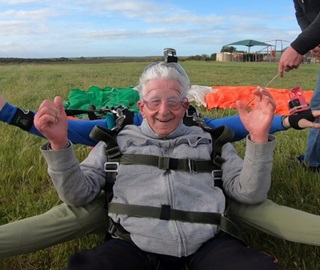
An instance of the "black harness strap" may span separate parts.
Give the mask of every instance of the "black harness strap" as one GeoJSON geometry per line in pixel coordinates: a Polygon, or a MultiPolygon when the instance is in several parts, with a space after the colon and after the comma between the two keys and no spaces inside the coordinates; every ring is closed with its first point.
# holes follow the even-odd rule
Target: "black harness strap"
{"type": "Polygon", "coordinates": [[[220,167],[225,160],[221,157],[221,155],[223,145],[232,140],[234,136],[234,132],[232,130],[225,126],[220,126],[220,127],[213,129],[209,127],[209,130],[205,129],[206,130],[210,133],[213,139],[213,145],[212,162],[218,165],[220,167]]]}
{"type": "MultiPolygon", "coordinates": [[[[152,218],[164,220],[175,220],[184,222],[217,225],[223,231],[243,241],[245,240],[241,231],[237,225],[223,215],[219,213],[186,211],[180,210],[172,209],[170,205],[162,205],[161,208],[159,207],[136,205],[117,203],[112,202],[108,204],[108,211],[116,214],[132,216],[140,218],[152,218]]],[[[120,224],[111,221],[111,226],[109,232],[125,240],[131,239],[129,234],[120,224]]]]}
{"type": "Polygon", "coordinates": [[[100,141],[104,141],[107,145],[109,148],[110,146],[112,147],[117,145],[116,137],[116,133],[114,130],[105,128],[101,126],[96,125],[92,130],[89,135],[89,136],[95,140],[100,141]]]}
{"type": "MultiPolygon", "coordinates": [[[[99,141],[104,141],[106,144],[106,154],[109,160],[105,164],[105,169],[108,179],[106,187],[107,201],[106,208],[108,212],[112,213],[145,218],[155,218],[165,220],[175,220],[185,222],[205,224],[213,224],[219,226],[220,229],[242,240],[243,238],[241,232],[237,226],[223,215],[219,213],[185,211],[172,209],[170,205],[163,205],[159,207],[145,206],[115,203],[110,203],[112,196],[112,190],[118,169],[120,164],[125,165],[143,164],[157,167],[164,170],[175,170],[186,171],[194,173],[211,172],[214,180],[215,186],[222,188],[222,175],[221,166],[224,160],[221,156],[221,152],[222,146],[233,138],[233,132],[226,127],[221,127],[214,129],[207,126],[195,108],[191,107],[186,113],[184,121],[188,126],[193,125],[199,126],[211,134],[213,150],[210,161],[200,161],[188,159],[180,159],[147,155],[135,154],[121,154],[116,138],[119,131],[127,124],[133,124],[133,113],[128,117],[124,115],[121,109],[115,114],[117,116],[115,128],[107,129],[97,125],[90,134],[90,137],[99,141]]],[[[109,232],[110,234],[128,241],[131,241],[130,235],[121,225],[114,222],[110,218],[109,226],[110,224],[109,232]]]]}
{"type": "Polygon", "coordinates": [[[135,154],[123,154],[120,159],[120,163],[124,165],[129,165],[140,164],[154,166],[160,169],[165,170],[175,170],[186,171],[196,173],[207,172],[211,172],[218,169],[218,167],[210,161],[200,161],[189,159],[179,159],[167,157],[149,155],[135,154]]]}
{"type": "Polygon", "coordinates": [[[217,213],[203,212],[199,212],[185,211],[173,209],[168,205],[164,205],[160,208],[158,207],[137,205],[116,203],[108,203],[108,208],[109,212],[119,214],[131,216],[149,218],[153,218],[165,220],[176,220],[185,222],[196,223],[212,224],[219,225],[221,218],[221,214],[217,213]]]}
{"type": "Polygon", "coordinates": [[[96,109],[94,105],[90,104],[88,110],[74,109],[65,109],[66,115],[69,116],[73,116],[83,114],[87,114],[89,119],[92,120],[100,119],[104,119],[108,113],[112,113],[117,121],[119,117],[121,119],[124,114],[126,121],[125,125],[126,124],[132,124],[133,122],[133,117],[134,113],[132,112],[127,108],[123,106],[111,107],[104,107],[100,109],[96,109]]]}

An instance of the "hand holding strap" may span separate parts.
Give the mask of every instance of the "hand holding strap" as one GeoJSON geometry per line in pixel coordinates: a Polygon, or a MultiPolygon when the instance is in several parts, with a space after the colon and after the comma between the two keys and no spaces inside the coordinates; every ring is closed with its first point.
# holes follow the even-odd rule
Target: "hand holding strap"
{"type": "Polygon", "coordinates": [[[293,114],[293,115],[288,116],[288,121],[291,127],[298,130],[305,129],[299,126],[299,122],[301,119],[305,119],[309,121],[314,122],[316,118],[314,116],[311,110],[312,109],[309,109],[307,110],[293,114]]]}

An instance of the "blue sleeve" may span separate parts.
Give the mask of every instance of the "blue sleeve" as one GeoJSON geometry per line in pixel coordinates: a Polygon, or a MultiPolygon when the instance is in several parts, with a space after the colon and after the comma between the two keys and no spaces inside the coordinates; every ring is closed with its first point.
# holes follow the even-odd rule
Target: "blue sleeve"
{"type": "MultiPolygon", "coordinates": [[[[71,142],[75,144],[81,144],[91,146],[96,146],[97,141],[91,139],[89,135],[94,126],[97,125],[108,128],[108,122],[110,126],[111,122],[106,119],[92,120],[68,119],[68,137],[71,142]]],[[[235,134],[233,140],[233,141],[237,141],[245,138],[248,133],[244,127],[241,121],[239,116],[232,116],[228,117],[215,119],[211,118],[204,118],[207,125],[214,128],[224,125],[228,127],[233,130],[235,134]]],[[[10,124],[17,110],[17,107],[10,104],[7,102],[0,112],[0,121],[10,124]]],[[[271,134],[276,132],[285,130],[281,123],[281,116],[275,116],[270,130],[271,134]]],[[[133,123],[138,126],[141,125],[143,119],[140,112],[134,115],[133,123]]],[[[33,125],[30,130],[28,130],[29,133],[38,136],[43,137],[41,133],[33,125]]]]}
{"type": "MultiPolygon", "coordinates": [[[[233,141],[238,141],[245,138],[248,134],[248,132],[243,125],[241,121],[239,116],[237,115],[238,116],[233,116],[222,118],[215,119],[211,118],[204,118],[206,124],[211,127],[214,128],[221,126],[226,126],[232,130],[234,131],[234,136],[233,141]]],[[[276,132],[286,130],[282,125],[281,122],[281,116],[276,115],[272,121],[272,125],[270,130],[270,134],[272,134],[276,132]]]]}
{"type": "Polygon", "coordinates": [[[14,117],[17,110],[17,107],[16,107],[12,105],[7,102],[4,106],[0,111],[0,121],[10,124],[13,118],[14,117]]]}
{"type": "Polygon", "coordinates": [[[143,119],[141,113],[139,112],[137,113],[135,113],[134,116],[133,124],[137,126],[140,126],[141,124],[143,119]]]}
{"type": "MultiPolygon", "coordinates": [[[[107,128],[112,128],[112,126],[107,126],[109,125],[113,125],[113,121],[107,117],[107,119],[91,120],[78,120],[76,119],[72,120],[68,120],[69,127],[68,132],[68,136],[69,140],[75,144],[82,144],[90,146],[92,146],[96,145],[97,141],[94,140],[89,137],[89,135],[94,126],[98,125],[107,128]]],[[[142,119],[142,117],[140,113],[135,113],[134,116],[133,120],[133,124],[137,125],[141,125],[142,119]]]]}
{"type": "Polygon", "coordinates": [[[71,142],[75,144],[81,144],[90,146],[94,146],[98,143],[97,142],[96,140],[91,139],[89,135],[93,128],[97,125],[101,126],[105,128],[108,128],[106,119],[90,120],[73,119],[69,119],[68,122],[68,137],[71,142]]]}
{"type": "MultiPolygon", "coordinates": [[[[78,120],[68,119],[68,137],[70,141],[75,144],[82,144],[90,146],[94,146],[97,142],[89,137],[90,132],[95,125],[99,125],[107,128],[107,123],[106,119],[92,120],[78,120]]],[[[0,121],[10,124],[15,116],[17,109],[17,107],[10,104],[6,103],[0,111],[0,121]]],[[[31,134],[41,137],[44,136],[38,131],[33,124],[32,127],[27,131],[31,134]]]]}
{"type": "MultiPolygon", "coordinates": [[[[4,122],[10,125],[16,113],[18,108],[15,106],[14,106],[7,102],[4,106],[0,111],[0,121],[4,122]]],[[[42,135],[33,125],[28,132],[34,135],[38,136],[43,137],[42,135]]],[[[35,112],[34,113],[35,115],[35,112]]]]}

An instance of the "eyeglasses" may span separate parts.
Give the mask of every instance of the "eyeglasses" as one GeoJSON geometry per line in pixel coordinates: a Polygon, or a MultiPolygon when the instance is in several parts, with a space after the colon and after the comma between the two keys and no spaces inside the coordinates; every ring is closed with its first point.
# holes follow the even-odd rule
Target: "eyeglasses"
{"type": "MultiPolygon", "coordinates": [[[[185,96],[184,98],[178,97],[170,97],[166,99],[167,107],[168,105],[169,110],[174,111],[178,111],[183,105],[185,108],[188,101],[188,100],[185,96]]],[[[152,111],[156,111],[159,110],[164,100],[162,98],[158,97],[155,97],[148,100],[145,100],[143,99],[144,104],[146,105],[148,109],[152,111]]]]}

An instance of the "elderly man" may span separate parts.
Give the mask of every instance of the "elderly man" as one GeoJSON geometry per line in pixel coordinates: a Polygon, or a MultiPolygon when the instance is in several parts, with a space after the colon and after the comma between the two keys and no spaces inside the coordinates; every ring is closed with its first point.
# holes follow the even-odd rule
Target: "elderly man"
{"type": "Polygon", "coordinates": [[[221,232],[219,225],[202,217],[218,216],[224,213],[226,206],[226,195],[233,200],[249,204],[256,204],[266,200],[271,181],[272,158],[276,140],[268,134],[274,114],[275,104],[270,94],[264,89],[256,89],[255,94],[255,108],[247,113],[242,103],[238,103],[238,108],[242,122],[248,131],[246,154],[243,161],[229,142],[222,147],[222,177],[223,189],[215,185],[214,174],[202,164],[210,164],[213,145],[211,134],[198,127],[188,127],[183,124],[182,119],[189,104],[185,94],[190,85],[188,76],[179,64],[160,62],[148,66],[140,77],[140,100],[138,105],[144,119],[140,127],[132,125],[125,126],[117,136],[116,141],[123,157],[132,157],[132,162],[119,162],[115,184],[106,169],[109,164],[105,142],[100,142],[83,162],[79,165],[67,136],[68,125],[61,98],[57,96],[54,101],[47,100],[42,103],[34,120],[35,126],[50,141],[41,148],[48,165],[48,171],[61,199],[67,203],[75,206],[87,204],[100,194],[101,190],[113,184],[113,196],[110,205],[109,216],[114,226],[113,237],[96,249],[78,253],[70,258],[67,269],[154,269],[158,264],[164,269],[179,269],[185,265],[190,269],[277,269],[272,257],[254,249],[248,247],[241,241],[221,232]],[[160,160],[165,159],[177,165],[175,169],[159,167],[152,162],[155,158],[160,160]],[[188,170],[178,165],[187,161],[197,165],[200,171],[188,170]],[[132,208],[153,210],[160,213],[159,219],[152,213],[146,213],[142,210],[136,214],[130,214],[132,208]]]}

